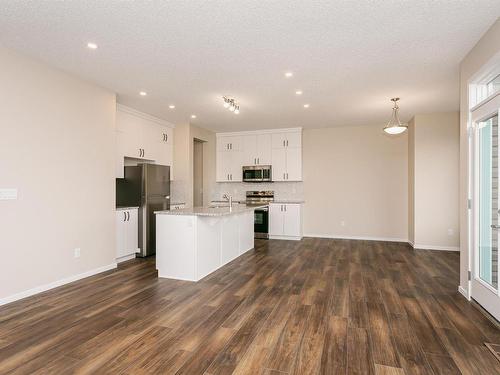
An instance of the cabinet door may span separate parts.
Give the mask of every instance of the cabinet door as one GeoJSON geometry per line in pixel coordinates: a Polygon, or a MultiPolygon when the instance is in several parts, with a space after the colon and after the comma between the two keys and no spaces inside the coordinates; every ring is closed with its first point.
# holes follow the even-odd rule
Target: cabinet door
{"type": "Polygon", "coordinates": [[[216,162],[216,178],[217,182],[225,182],[229,181],[230,165],[230,156],[228,152],[222,151],[217,151],[216,162]]]}
{"type": "Polygon", "coordinates": [[[138,247],[138,212],[137,208],[132,210],[128,210],[127,212],[126,231],[125,235],[126,239],[126,254],[124,255],[129,255],[135,253],[138,247]]]}
{"type": "Polygon", "coordinates": [[[239,151],[232,151],[228,153],[227,152],[226,158],[227,156],[230,160],[229,159],[230,165],[230,181],[235,182],[242,182],[242,174],[243,176],[242,170],[243,164],[242,162],[243,152],[239,151]]]}
{"type": "Polygon", "coordinates": [[[286,133],[274,133],[271,135],[272,143],[272,148],[274,149],[285,148],[286,146],[286,133]]]}
{"type": "Polygon", "coordinates": [[[117,129],[122,132],[122,136],[121,140],[122,144],[122,148],[124,156],[135,158],[141,158],[140,148],[143,148],[143,129],[142,129],[144,125],[141,120],[127,113],[117,111],[116,116],[117,129]]]}
{"type": "Polygon", "coordinates": [[[302,233],[301,207],[300,204],[285,204],[284,207],[284,224],[283,235],[288,236],[301,237],[302,233]]]}
{"type": "Polygon", "coordinates": [[[286,171],[287,173],[286,164],[286,148],[280,148],[278,149],[272,149],[272,181],[286,181],[286,171]]]}
{"type": "Polygon", "coordinates": [[[286,133],[286,141],[285,143],[287,148],[301,148],[302,146],[302,132],[300,131],[296,131],[298,132],[294,132],[286,133]]]}
{"type": "Polygon", "coordinates": [[[269,235],[283,235],[284,227],[284,219],[283,204],[269,204],[269,235]]]}
{"type": "Polygon", "coordinates": [[[217,151],[229,151],[230,149],[230,137],[228,136],[217,136],[217,151]]]}
{"type": "Polygon", "coordinates": [[[121,257],[125,255],[126,243],[125,231],[126,223],[126,212],[118,209],[115,213],[116,235],[116,256],[117,258],[121,257]]]}
{"type": "Polygon", "coordinates": [[[232,151],[241,151],[243,146],[242,144],[243,142],[243,136],[231,136],[229,137],[230,149],[232,151]]]}
{"type": "Polygon", "coordinates": [[[116,138],[116,142],[115,151],[116,149],[115,158],[115,164],[116,168],[115,175],[116,178],[124,178],[124,165],[123,136],[123,132],[121,131],[117,131],[115,132],[116,138]]]}
{"type": "Polygon", "coordinates": [[[286,149],[286,181],[302,181],[302,148],[290,148],[290,147],[286,149]]]}
{"type": "Polygon", "coordinates": [[[255,135],[246,135],[242,137],[242,161],[243,165],[247,166],[251,166],[257,164],[257,147],[258,149],[257,141],[258,137],[255,135]]]}
{"type": "Polygon", "coordinates": [[[257,164],[262,165],[271,165],[272,151],[272,138],[271,134],[261,134],[257,136],[257,157],[258,159],[257,164]]]}

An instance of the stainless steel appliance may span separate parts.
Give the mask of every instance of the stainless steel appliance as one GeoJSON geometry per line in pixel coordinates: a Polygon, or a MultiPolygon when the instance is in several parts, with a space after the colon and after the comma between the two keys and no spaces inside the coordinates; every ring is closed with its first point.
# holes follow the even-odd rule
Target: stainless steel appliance
{"type": "MultiPolygon", "coordinates": [[[[255,209],[254,214],[254,234],[255,238],[269,239],[269,207],[267,206],[266,207],[260,208],[255,209]]],[[[252,206],[252,205],[257,206],[266,205],[274,201],[274,191],[246,191],[246,204],[252,206]]]]}
{"type": "Polygon", "coordinates": [[[243,166],[243,182],[272,182],[272,167],[269,165],[258,165],[256,166],[243,166]]]}
{"type": "Polygon", "coordinates": [[[139,241],[138,246],[140,249],[139,257],[143,257],[155,254],[156,246],[156,232],[155,211],[170,209],[170,167],[161,165],[149,164],[139,164],[136,166],[125,166],[124,179],[117,179],[117,205],[122,206],[139,206],[139,241]]]}

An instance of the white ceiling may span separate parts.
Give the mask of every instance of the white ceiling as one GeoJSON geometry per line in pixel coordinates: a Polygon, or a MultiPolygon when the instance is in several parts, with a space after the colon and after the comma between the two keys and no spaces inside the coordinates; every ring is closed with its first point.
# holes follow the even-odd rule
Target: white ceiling
{"type": "Polygon", "coordinates": [[[48,1],[0,0],[0,44],[23,52],[117,92],[119,102],[176,123],[189,122],[191,114],[197,114],[194,124],[211,129],[227,131],[285,127],[319,127],[386,123],[390,116],[390,97],[401,96],[401,113],[404,120],[416,113],[458,110],[458,63],[500,15],[500,1],[496,0],[348,0],[308,1],[304,0],[244,1],[211,1],[191,0],[165,1],[114,1],[110,0],[48,1]],[[235,96],[241,105],[241,115],[234,115],[222,107],[221,95],[235,96]],[[98,44],[98,50],[89,50],[85,45],[90,41],[98,44]],[[294,71],[294,78],[284,79],[284,71],[294,71]],[[295,95],[296,88],[305,92],[300,98],[295,95]],[[147,97],[138,96],[141,90],[147,91],[147,97]],[[173,111],[167,107],[170,103],[177,105],[173,111]],[[310,109],[302,108],[304,103],[310,103],[310,109]]]}

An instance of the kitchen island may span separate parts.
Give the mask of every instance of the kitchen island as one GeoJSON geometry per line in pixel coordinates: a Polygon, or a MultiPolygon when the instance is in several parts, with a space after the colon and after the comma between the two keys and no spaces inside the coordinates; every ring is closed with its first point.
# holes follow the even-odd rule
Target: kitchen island
{"type": "Polygon", "coordinates": [[[203,207],[187,208],[170,211],[156,211],[156,266],[159,277],[193,281],[197,281],[254,247],[254,209],[259,206],[234,205],[231,209],[227,207],[203,207]]]}

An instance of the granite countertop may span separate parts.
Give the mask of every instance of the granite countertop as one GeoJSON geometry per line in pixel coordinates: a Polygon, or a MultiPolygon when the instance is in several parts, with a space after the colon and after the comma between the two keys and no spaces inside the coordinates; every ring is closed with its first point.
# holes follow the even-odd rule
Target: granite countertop
{"type": "Polygon", "coordinates": [[[136,206],[127,206],[123,207],[116,207],[116,210],[119,211],[124,210],[137,209],[140,207],[136,206]]]}
{"type": "Polygon", "coordinates": [[[282,204],[301,204],[306,202],[304,200],[290,199],[276,199],[271,203],[282,204]]]}
{"type": "Polygon", "coordinates": [[[234,206],[230,212],[229,207],[199,207],[187,208],[175,210],[169,210],[155,211],[155,214],[162,215],[176,215],[195,216],[199,216],[216,217],[237,214],[250,211],[267,206],[268,205],[256,206],[250,206],[239,204],[234,206]]]}

